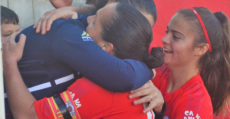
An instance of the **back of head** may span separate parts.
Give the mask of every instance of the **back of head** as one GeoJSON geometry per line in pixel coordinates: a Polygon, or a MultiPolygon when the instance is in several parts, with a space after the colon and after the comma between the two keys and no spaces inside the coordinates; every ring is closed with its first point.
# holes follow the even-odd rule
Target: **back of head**
{"type": "Polygon", "coordinates": [[[104,23],[103,26],[102,39],[113,44],[114,46],[114,52],[116,57],[123,59],[133,59],[141,61],[145,63],[146,63],[149,68],[155,68],[161,66],[163,63],[163,54],[162,49],[158,48],[155,48],[152,53],[155,53],[149,55],[148,52],[149,47],[152,40],[152,29],[149,22],[148,21],[140,12],[131,6],[127,5],[128,4],[117,3],[117,5],[115,11],[115,15],[111,16],[111,18],[104,23]]]}
{"type": "MultiPolygon", "coordinates": [[[[224,13],[221,12],[213,13],[209,10],[206,8],[201,7],[197,7],[195,8],[194,8],[200,16],[203,22],[209,38],[212,50],[211,51],[207,51],[200,59],[198,65],[200,69],[200,73],[206,87],[211,97],[214,111],[217,114],[222,111],[224,112],[226,102],[230,94],[230,28],[229,21],[227,17],[224,13]]],[[[180,11],[179,10],[179,14],[182,14],[187,21],[188,21],[191,26],[191,30],[196,33],[196,38],[195,40],[194,47],[196,47],[203,43],[207,43],[207,39],[206,38],[202,27],[197,17],[193,11],[189,9],[185,9],[180,11]]]]}
{"type": "Polygon", "coordinates": [[[86,4],[90,4],[94,6],[96,9],[97,10],[103,7],[107,4],[109,0],[86,0],[86,4]]]}
{"type": "Polygon", "coordinates": [[[130,5],[137,9],[141,12],[149,14],[154,18],[154,23],[156,22],[157,18],[157,11],[156,6],[153,0],[114,0],[117,2],[125,3],[130,5]]]}
{"type": "Polygon", "coordinates": [[[16,13],[10,9],[1,5],[1,10],[0,8],[1,12],[1,24],[5,23],[6,24],[18,24],[19,22],[19,21],[18,17],[16,13]]]}

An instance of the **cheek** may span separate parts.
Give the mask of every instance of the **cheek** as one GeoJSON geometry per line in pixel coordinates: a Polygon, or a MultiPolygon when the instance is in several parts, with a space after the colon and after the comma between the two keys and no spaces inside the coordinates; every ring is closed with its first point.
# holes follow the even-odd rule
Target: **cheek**
{"type": "Polygon", "coordinates": [[[177,61],[179,63],[183,63],[187,62],[191,60],[193,55],[193,49],[192,45],[188,44],[176,44],[178,45],[174,45],[173,50],[174,54],[173,56],[176,62],[177,61]]]}
{"type": "Polygon", "coordinates": [[[6,37],[1,37],[1,41],[7,40],[6,39],[6,37]]]}

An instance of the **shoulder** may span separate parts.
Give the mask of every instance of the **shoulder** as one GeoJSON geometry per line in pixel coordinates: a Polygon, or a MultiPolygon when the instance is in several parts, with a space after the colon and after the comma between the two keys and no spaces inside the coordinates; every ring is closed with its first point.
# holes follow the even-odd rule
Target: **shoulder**
{"type": "Polygon", "coordinates": [[[192,118],[192,117],[195,118],[199,119],[202,118],[212,118],[213,114],[211,99],[202,81],[201,83],[200,80],[194,80],[191,82],[189,82],[189,85],[185,86],[182,87],[183,92],[181,97],[177,100],[174,106],[175,106],[173,113],[175,114],[175,117],[192,118]]]}
{"type": "Polygon", "coordinates": [[[85,26],[84,25],[80,20],[72,19],[59,19],[55,21],[54,21],[51,27],[51,31],[55,30],[56,29],[64,29],[65,31],[69,31],[74,28],[77,29],[85,30],[85,26]]]}

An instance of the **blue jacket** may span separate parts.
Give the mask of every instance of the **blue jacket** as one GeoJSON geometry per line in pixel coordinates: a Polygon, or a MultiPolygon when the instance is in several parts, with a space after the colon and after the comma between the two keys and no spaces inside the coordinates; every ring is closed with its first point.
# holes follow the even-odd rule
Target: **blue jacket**
{"type": "MultiPolygon", "coordinates": [[[[104,88],[111,91],[120,92],[125,92],[130,91],[136,89],[140,87],[148,81],[153,75],[152,71],[142,62],[130,59],[126,59],[122,60],[116,57],[109,54],[101,49],[85,31],[87,24],[86,20],[87,16],[78,14],[79,19],[75,20],[71,19],[63,20],[64,19],[56,20],[52,25],[51,30],[44,35],[39,34],[35,33],[35,29],[31,26],[25,29],[21,32],[27,36],[27,38],[22,59],[18,62],[18,66],[23,79],[26,85],[37,100],[42,98],[51,96],[55,94],[60,93],[66,89],[69,85],[73,83],[76,79],[81,77],[80,73],[95,83],[104,88]]],[[[19,39],[19,36],[16,37],[16,43],[19,39]]],[[[6,104],[7,111],[8,113],[8,104],[6,104]]]]}

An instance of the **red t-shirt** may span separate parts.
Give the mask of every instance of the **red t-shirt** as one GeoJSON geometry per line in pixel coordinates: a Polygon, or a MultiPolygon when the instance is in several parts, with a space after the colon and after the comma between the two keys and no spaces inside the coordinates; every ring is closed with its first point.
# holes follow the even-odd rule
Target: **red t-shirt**
{"type": "Polygon", "coordinates": [[[155,78],[153,80],[154,85],[160,90],[166,102],[167,106],[167,108],[163,119],[212,119],[213,117],[213,110],[212,106],[211,99],[207,91],[199,74],[190,79],[190,80],[181,87],[175,91],[171,93],[167,93],[168,79],[169,79],[170,71],[164,66],[156,70],[157,74],[155,78]]]}
{"type": "MultiPolygon", "coordinates": [[[[144,106],[143,105],[139,105],[135,106],[133,104],[134,99],[130,100],[128,97],[129,93],[117,93],[108,91],[98,86],[87,79],[86,78],[82,78],[80,79],[79,79],[73,84],[69,87],[67,91],[63,92],[61,95],[63,100],[66,104],[69,111],[70,112],[73,119],[97,119],[101,118],[110,119],[154,119],[154,113],[151,111],[145,114],[142,112],[144,108],[144,106]]],[[[55,102],[52,98],[45,98],[41,100],[35,102],[35,107],[37,114],[40,119],[62,119],[62,115],[59,111],[58,107],[55,103],[55,102]]]]}

